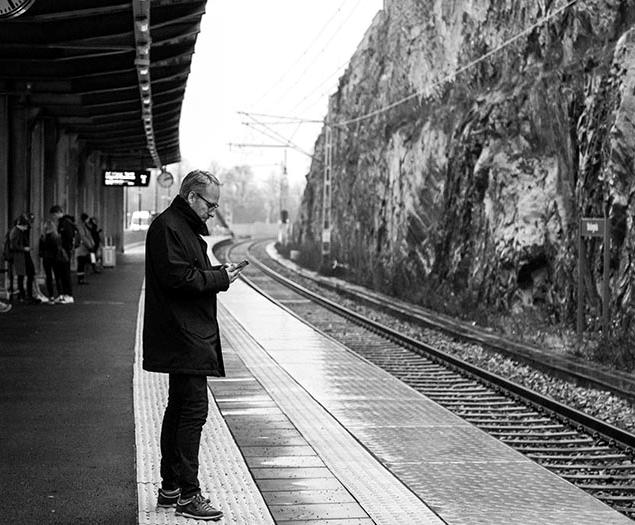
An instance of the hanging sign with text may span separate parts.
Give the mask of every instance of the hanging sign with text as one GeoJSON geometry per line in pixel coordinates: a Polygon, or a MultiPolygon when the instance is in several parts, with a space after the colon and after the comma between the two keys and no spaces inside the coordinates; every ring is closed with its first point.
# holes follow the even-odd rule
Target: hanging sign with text
{"type": "Polygon", "coordinates": [[[138,187],[148,187],[150,180],[150,172],[145,170],[140,171],[103,171],[103,185],[106,186],[119,187],[123,186],[138,187]]]}

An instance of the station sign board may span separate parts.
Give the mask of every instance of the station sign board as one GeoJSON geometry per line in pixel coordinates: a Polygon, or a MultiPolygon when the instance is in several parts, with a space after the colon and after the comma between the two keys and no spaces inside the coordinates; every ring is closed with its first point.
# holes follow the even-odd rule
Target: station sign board
{"type": "Polygon", "coordinates": [[[134,170],[112,171],[103,170],[103,185],[113,187],[148,187],[150,180],[150,171],[146,170],[134,170]]]}
{"type": "Polygon", "coordinates": [[[581,235],[584,237],[603,237],[605,229],[605,219],[601,218],[582,218],[581,221],[581,235]]]}

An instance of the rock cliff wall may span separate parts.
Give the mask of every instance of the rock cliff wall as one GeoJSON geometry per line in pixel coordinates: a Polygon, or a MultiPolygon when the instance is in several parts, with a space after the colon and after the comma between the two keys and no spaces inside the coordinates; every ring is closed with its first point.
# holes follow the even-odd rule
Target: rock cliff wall
{"type": "MultiPolygon", "coordinates": [[[[330,102],[333,126],[333,257],[349,266],[355,279],[382,290],[421,300],[432,282],[480,303],[505,309],[541,304],[560,319],[570,319],[575,308],[578,218],[602,216],[606,209],[612,222],[611,281],[613,313],[624,314],[631,304],[635,269],[635,158],[635,0],[587,0],[574,3],[542,25],[536,22],[572,2],[565,0],[387,0],[360,45],[330,102]],[[404,99],[408,100],[370,118],[341,124],[404,99]]],[[[318,249],[321,229],[324,132],[318,139],[296,230],[296,240],[307,249],[318,249]]],[[[598,304],[602,272],[601,242],[586,241],[588,300],[598,304]]]]}

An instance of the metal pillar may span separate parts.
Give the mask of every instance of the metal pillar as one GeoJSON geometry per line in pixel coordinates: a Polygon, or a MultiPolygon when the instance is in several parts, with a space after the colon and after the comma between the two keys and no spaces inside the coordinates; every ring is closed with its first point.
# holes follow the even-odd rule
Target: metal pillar
{"type": "Polygon", "coordinates": [[[586,261],[585,249],[583,239],[585,237],[594,237],[603,239],[603,272],[602,295],[602,324],[603,338],[608,337],[609,329],[609,304],[610,300],[609,279],[610,249],[610,220],[608,216],[608,212],[605,210],[603,218],[581,218],[579,222],[578,251],[578,294],[577,329],[578,343],[582,342],[582,333],[584,329],[584,272],[586,261]]]}
{"type": "Polygon", "coordinates": [[[330,101],[329,103],[325,132],[324,157],[323,186],[322,219],[321,260],[322,266],[326,265],[330,262],[331,254],[331,237],[332,215],[332,135],[330,101]]]}
{"type": "Polygon", "coordinates": [[[603,264],[602,309],[602,314],[603,338],[608,338],[609,332],[609,304],[610,300],[609,279],[610,251],[610,238],[609,234],[610,230],[610,222],[606,209],[604,215],[603,248],[603,264]]]}
{"type": "MultiPolygon", "coordinates": [[[[9,197],[9,122],[8,96],[0,95],[0,239],[4,242],[5,235],[8,231],[10,226],[9,197]]],[[[2,271],[0,274],[0,298],[5,298],[6,281],[4,272],[5,268],[5,262],[0,260],[0,268],[2,271]]]]}
{"type": "Polygon", "coordinates": [[[579,345],[582,341],[582,335],[584,328],[584,283],[583,266],[585,262],[585,254],[582,231],[583,224],[580,220],[578,227],[578,267],[577,306],[577,319],[576,328],[578,343],[579,345]]]}

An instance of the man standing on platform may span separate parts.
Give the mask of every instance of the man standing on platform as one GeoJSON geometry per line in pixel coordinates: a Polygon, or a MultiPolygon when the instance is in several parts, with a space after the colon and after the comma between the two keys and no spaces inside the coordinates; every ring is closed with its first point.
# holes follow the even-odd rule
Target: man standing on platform
{"type": "Polygon", "coordinates": [[[58,268],[60,273],[59,279],[61,290],[58,290],[58,297],[55,302],[62,304],[70,304],[74,303],[71,281],[71,261],[75,235],[76,227],[64,213],[63,208],[59,205],[53,205],[50,210],[51,219],[56,223],[61,243],[62,250],[58,268]]]}
{"type": "Polygon", "coordinates": [[[208,235],[206,221],[213,216],[220,196],[220,181],[210,172],[196,170],[188,174],[183,181],[179,192],[168,208],[151,223],[146,236],[146,271],[143,340],[143,367],[146,371],[169,373],[168,401],[161,429],[161,470],[162,484],[158,496],[158,507],[176,506],[176,515],[204,520],[216,520],[222,518],[222,512],[213,508],[201,493],[198,477],[198,456],[202,429],[207,417],[208,409],[207,376],[225,376],[217,318],[216,296],[218,292],[225,291],[241,271],[234,265],[212,266],[206,252],[207,246],[201,235],[208,235]]]}

